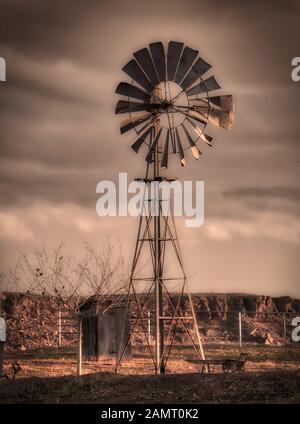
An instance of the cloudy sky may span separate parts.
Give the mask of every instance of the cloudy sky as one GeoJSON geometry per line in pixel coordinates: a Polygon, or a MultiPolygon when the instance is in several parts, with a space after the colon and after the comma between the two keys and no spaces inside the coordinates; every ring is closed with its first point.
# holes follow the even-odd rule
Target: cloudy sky
{"type": "Polygon", "coordinates": [[[199,228],[185,228],[181,219],[178,226],[187,271],[193,291],[201,292],[240,292],[300,296],[300,217],[300,120],[300,84],[291,80],[291,59],[300,55],[300,37],[299,32],[300,6],[298,1],[206,1],[200,0],[128,1],[76,1],[0,0],[1,12],[0,39],[0,55],[7,61],[7,82],[0,85],[0,203],[1,270],[7,272],[19,254],[41,246],[52,248],[63,240],[71,254],[79,255],[85,240],[96,246],[108,236],[122,245],[128,260],[133,249],[137,223],[134,218],[99,218],[95,211],[97,182],[104,179],[116,180],[119,172],[128,172],[129,180],[143,175],[144,163],[129,147],[130,135],[120,136],[118,118],[113,114],[117,96],[113,93],[119,81],[127,79],[121,70],[134,51],[154,41],[178,40],[198,50],[203,58],[213,66],[215,75],[225,94],[234,94],[236,110],[234,126],[230,132],[216,128],[209,128],[215,140],[214,149],[206,148],[198,162],[189,158],[187,167],[182,169],[174,157],[168,173],[181,179],[205,181],[205,224],[199,228]]]}

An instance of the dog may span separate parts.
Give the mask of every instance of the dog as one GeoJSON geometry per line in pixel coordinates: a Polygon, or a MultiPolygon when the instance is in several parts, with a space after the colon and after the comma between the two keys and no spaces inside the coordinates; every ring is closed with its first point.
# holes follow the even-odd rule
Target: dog
{"type": "Polygon", "coordinates": [[[222,369],[224,373],[226,373],[233,372],[231,373],[237,372],[241,372],[245,371],[245,365],[247,358],[247,354],[245,353],[241,353],[239,358],[237,359],[225,359],[222,364],[222,369]]]}

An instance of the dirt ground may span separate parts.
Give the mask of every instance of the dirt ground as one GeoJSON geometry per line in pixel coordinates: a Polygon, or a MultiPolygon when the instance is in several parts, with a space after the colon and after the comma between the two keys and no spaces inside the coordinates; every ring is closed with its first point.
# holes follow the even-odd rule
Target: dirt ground
{"type": "Polygon", "coordinates": [[[169,374],[160,376],[150,375],[118,375],[111,373],[99,373],[91,375],[86,375],[79,378],[73,376],[46,378],[31,377],[22,379],[2,381],[0,385],[0,403],[7,403],[250,403],[300,403],[300,370],[294,371],[275,371],[237,374],[169,374]]]}
{"type": "MultiPolygon", "coordinates": [[[[216,367],[211,374],[201,374],[197,362],[190,360],[192,352],[188,348],[178,347],[168,363],[167,374],[159,376],[153,375],[153,364],[145,352],[137,352],[134,358],[123,362],[118,374],[113,373],[114,361],[108,358],[83,363],[83,374],[80,378],[75,375],[76,366],[74,349],[48,349],[37,351],[6,355],[5,370],[9,373],[11,361],[18,361],[22,369],[15,380],[0,379],[0,403],[250,403],[300,403],[300,348],[294,345],[289,347],[244,346],[243,351],[247,352],[249,356],[245,372],[237,374],[223,374],[220,367],[216,367]]],[[[206,357],[214,358],[237,357],[239,352],[237,346],[210,346],[206,351],[206,357]]]]}

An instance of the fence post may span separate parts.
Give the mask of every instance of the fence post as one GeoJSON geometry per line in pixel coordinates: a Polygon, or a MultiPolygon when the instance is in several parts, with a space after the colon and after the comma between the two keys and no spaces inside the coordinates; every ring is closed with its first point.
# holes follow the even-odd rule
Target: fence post
{"type": "Polygon", "coordinates": [[[284,311],[283,316],[283,337],[285,338],[287,337],[286,330],[286,314],[284,311]]]}
{"type": "Polygon", "coordinates": [[[242,314],[243,313],[239,312],[239,346],[241,350],[242,347],[242,314]]]}
{"type": "Polygon", "coordinates": [[[4,354],[4,346],[6,339],[6,323],[4,319],[0,315],[0,377],[3,376],[3,372],[4,354]]]}
{"type": "Polygon", "coordinates": [[[3,375],[3,371],[4,355],[4,341],[0,341],[0,377],[4,376],[3,375]]]}
{"type": "Polygon", "coordinates": [[[80,316],[78,316],[77,327],[77,361],[76,372],[78,376],[80,376],[82,372],[82,320],[80,316]]]}
{"type": "Polygon", "coordinates": [[[150,346],[151,343],[151,323],[150,316],[150,312],[149,310],[147,314],[148,318],[148,340],[150,346]]]}
{"type": "Polygon", "coordinates": [[[61,309],[59,306],[58,313],[58,346],[61,347],[62,341],[62,330],[61,313],[61,309]]]}

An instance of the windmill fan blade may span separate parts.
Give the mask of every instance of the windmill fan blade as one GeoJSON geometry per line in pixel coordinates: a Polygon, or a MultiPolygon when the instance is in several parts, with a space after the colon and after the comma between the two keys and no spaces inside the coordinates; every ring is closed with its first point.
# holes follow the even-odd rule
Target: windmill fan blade
{"type": "Polygon", "coordinates": [[[207,97],[201,97],[199,98],[191,99],[190,101],[190,105],[192,105],[194,107],[203,107],[208,108],[209,106],[209,101],[207,97]]]}
{"type": "Polygon", "coordinates": [[[120,127],[121,134],[122,134],[132,129],[146,121],[153,116],[152,115],[151,113],[150,113],[146,113],[148,114],[145,114],[140,117],[133,119],[127,119],[121,122],[121,129],[120,127]]]}
{"type": "Polygon", "coordinates": [[[192,153],[196,160],[198,160],[201,154],[202,154],[200,150],[199,150],[197,146],[191,146],[191,149],[192,153]]]}
{"type": "Polygon", "coordinates": [[[151,97],[150,95],[139,88],[130,84],[126,82],[120,82],[116,90],[116,93],[129,97],[146,101],[149,101],[151,97]]]}
{"type": "MultiPolygon", "coordinates": [[[[179,106],[173,108],[178,112],[199,122],[204,125],[206,125],[207,121],[207,117],[205,115],[198,113],[198,106],[196,110],[195,107],[196,106],[190,107],[186,107],[183,109],[179,106]]],[[[205,108],[206,112],[208,111],[208,107],[206,105],[205,108]]]]}
{"type": "Polygon", "coordinates": [[[207,120],[209,115],[209,113],[212,109],[213,108],[209,108],[207,102],[206,104],[202,104],[194,106],[193,111],[196,115],[198,113],[200,115],[205,119],[207,120]]]}
{"type": "Polygon", "coordinates": [[[171,141],[173,153],[176,153],[176,141],[174,131],[173,127],[172,129],[171,127],[170,134],[171,141]]]}
{"type": "Polygon", "coordinates": [[[199,122],[204,125],[206,125],[207,121],[207,117],[206,119],[205,116],[201,114],[196,111],[192,110],[189,110],[187,114],[187,116],[188,116],[193,119],[199,122]]]}
{"type": "Polygon", "coordinates": [[[188,70],[191,66],[197,56],[199,52],[188,47],[185,47],[182,54],[178,67],[175,78],[175,82],[179,84],[181,82],[188,70]]]}
{"type": "Polygon", "coordinates": [[[155,67],[160,81],[166,81],[166,70],[165,57],[163,44],[160,42],[150,43],[150,50],[155,67]]]}
{"type": "Polygon", "coordinates": [[[149,163],[151,163],[153,160],[153,152],[154,152],[159,140],[162,130],[162,128],[160,128],[155,137],[149,149],[148,153],[146,157],[146,161],[149,163]]]}
{"type": "Polygon", "coordinates": [[[207,144],[211,147],[213,146],[212,142],[213,138],[207,134],[201,131],[201,130],[198,126],[197,129],[197,134],[199,134],[200,138],[207,144]]]}
{"type": "Polygon", "coordinates": [[[189,96],[194,96],[192,95],[200,94],[208,92],[221,88],[220,86],[215,79],[215,78],[213,75],[206,80],[200,82],[200,83],[193,87],[188,90],[187,90],[186,94],[189,96]]]}
{"type": "Polygon", "coordinates": [[[137,134],[141,134],[145,129],[149,127],[149,125],[153,125],[152,126],[158,123],[158,117],[160,116],[152,116],[152,120],[150,122],[146,122],[146,123],[143,127],[138,130],[136,130],[137,134]]]}
{"type": "Polygon", "coordinates": [[[193,156],[198,160],[201,154],[201,152],[196,145],[190,134],[184,124],[183,123],[181,124],[184,130],[186,136],[190,145],[193,156]]]}
{"type": "Polygon", "coordinates": [[[194,123],[190,118],[187,118],[187,121],[192,127],[200,138],[204,141],[211,147],[212,147],[212,143],[211,143],[213,139],[212,137],[205,133],[204,133],[202,129],[196,125],[194,123]]]}
{"type": "Polygon", "coordinates": [[[184,44],[180,42],[171,41],[168,43],[167,62],[167,73],[168,79],[169,81],[173,81],[175,76],[176,71],[180,58],[181,54],[184,44]]]}
{"type": "Polygon", "coordinates": [[[132,59],[132,60],[125,65],[122,69],[123,71],[139,84],[149,93],[151,93],[153,89],[153,86],[146,77],[145,75],[135,60],[132,59]]]}
{"type": "Polygon", "coordinates": [[[155,86],[159,84],[159,80],[154,67],[151,56],[147,48],[144,48],[134,53],[134,56],[142,69],[154,87],[155,86]]]}
{"type": "Polygon", "coordinates": [[[180,158],[181,166],[185,166],[186,164],[185,158],[184,157],[184,153],[180,139],[179,134],[177,128],[175,130],[177,146],[178,153],[180,158]]]}
{"type": "Polygon", "coordinates": [[[211,67],[211,65],[206,62],[200,57],[199,57],[180,85],[181,86],[183,90],[185,90],[190,86],[199,78],[208,71],[211,67]]]}
{"type": "Polygon", "coordinates": [[[152,130],[153,132],[153,128],[154,122],[142,135],[138,136],[138,138],[131,144],[131,148],[136,152],[134,153],[138,153],[139,150],[141,146],[145,141],[149,134],[150,134],[152,130]]]}
{"type": "Polygon", "coordinates": [[[166,140],[164,148],[164,150],[161,163],[161,167],[163,168],[167,168],[168,166],[168,154],[169,144],[170,130],[167,130],[166,140]]]}
{"type": "Polygon", "coordinates": [[[119,100],[116,107],[115,113],[117,114],[128,113],[133,112],[131,113],[142,111],[153,111],[157,110],[161,107],[160,104],[156,103],[144,103],[132,102],[124,100],[119,100]]]}
{"type": "Polygon", "coordinates": [[[197,107],[204,107],[208,105],[212,108],[214,109],[226,111],[233,111],[234,106],[233,105],[233,99],[232,95],[221,95],[223,96],[207,97],[197,98],[191,101],[191,104],[197,107]]]}
{"type": "Polygon", "coordinates": [[[133,112],[146,111],[150,111],[152,106],[148,103],[142,103],[132,102],[124,100],[119,100],[116,107],[115,112],[115,114],[119,114],[133,112]]]}

